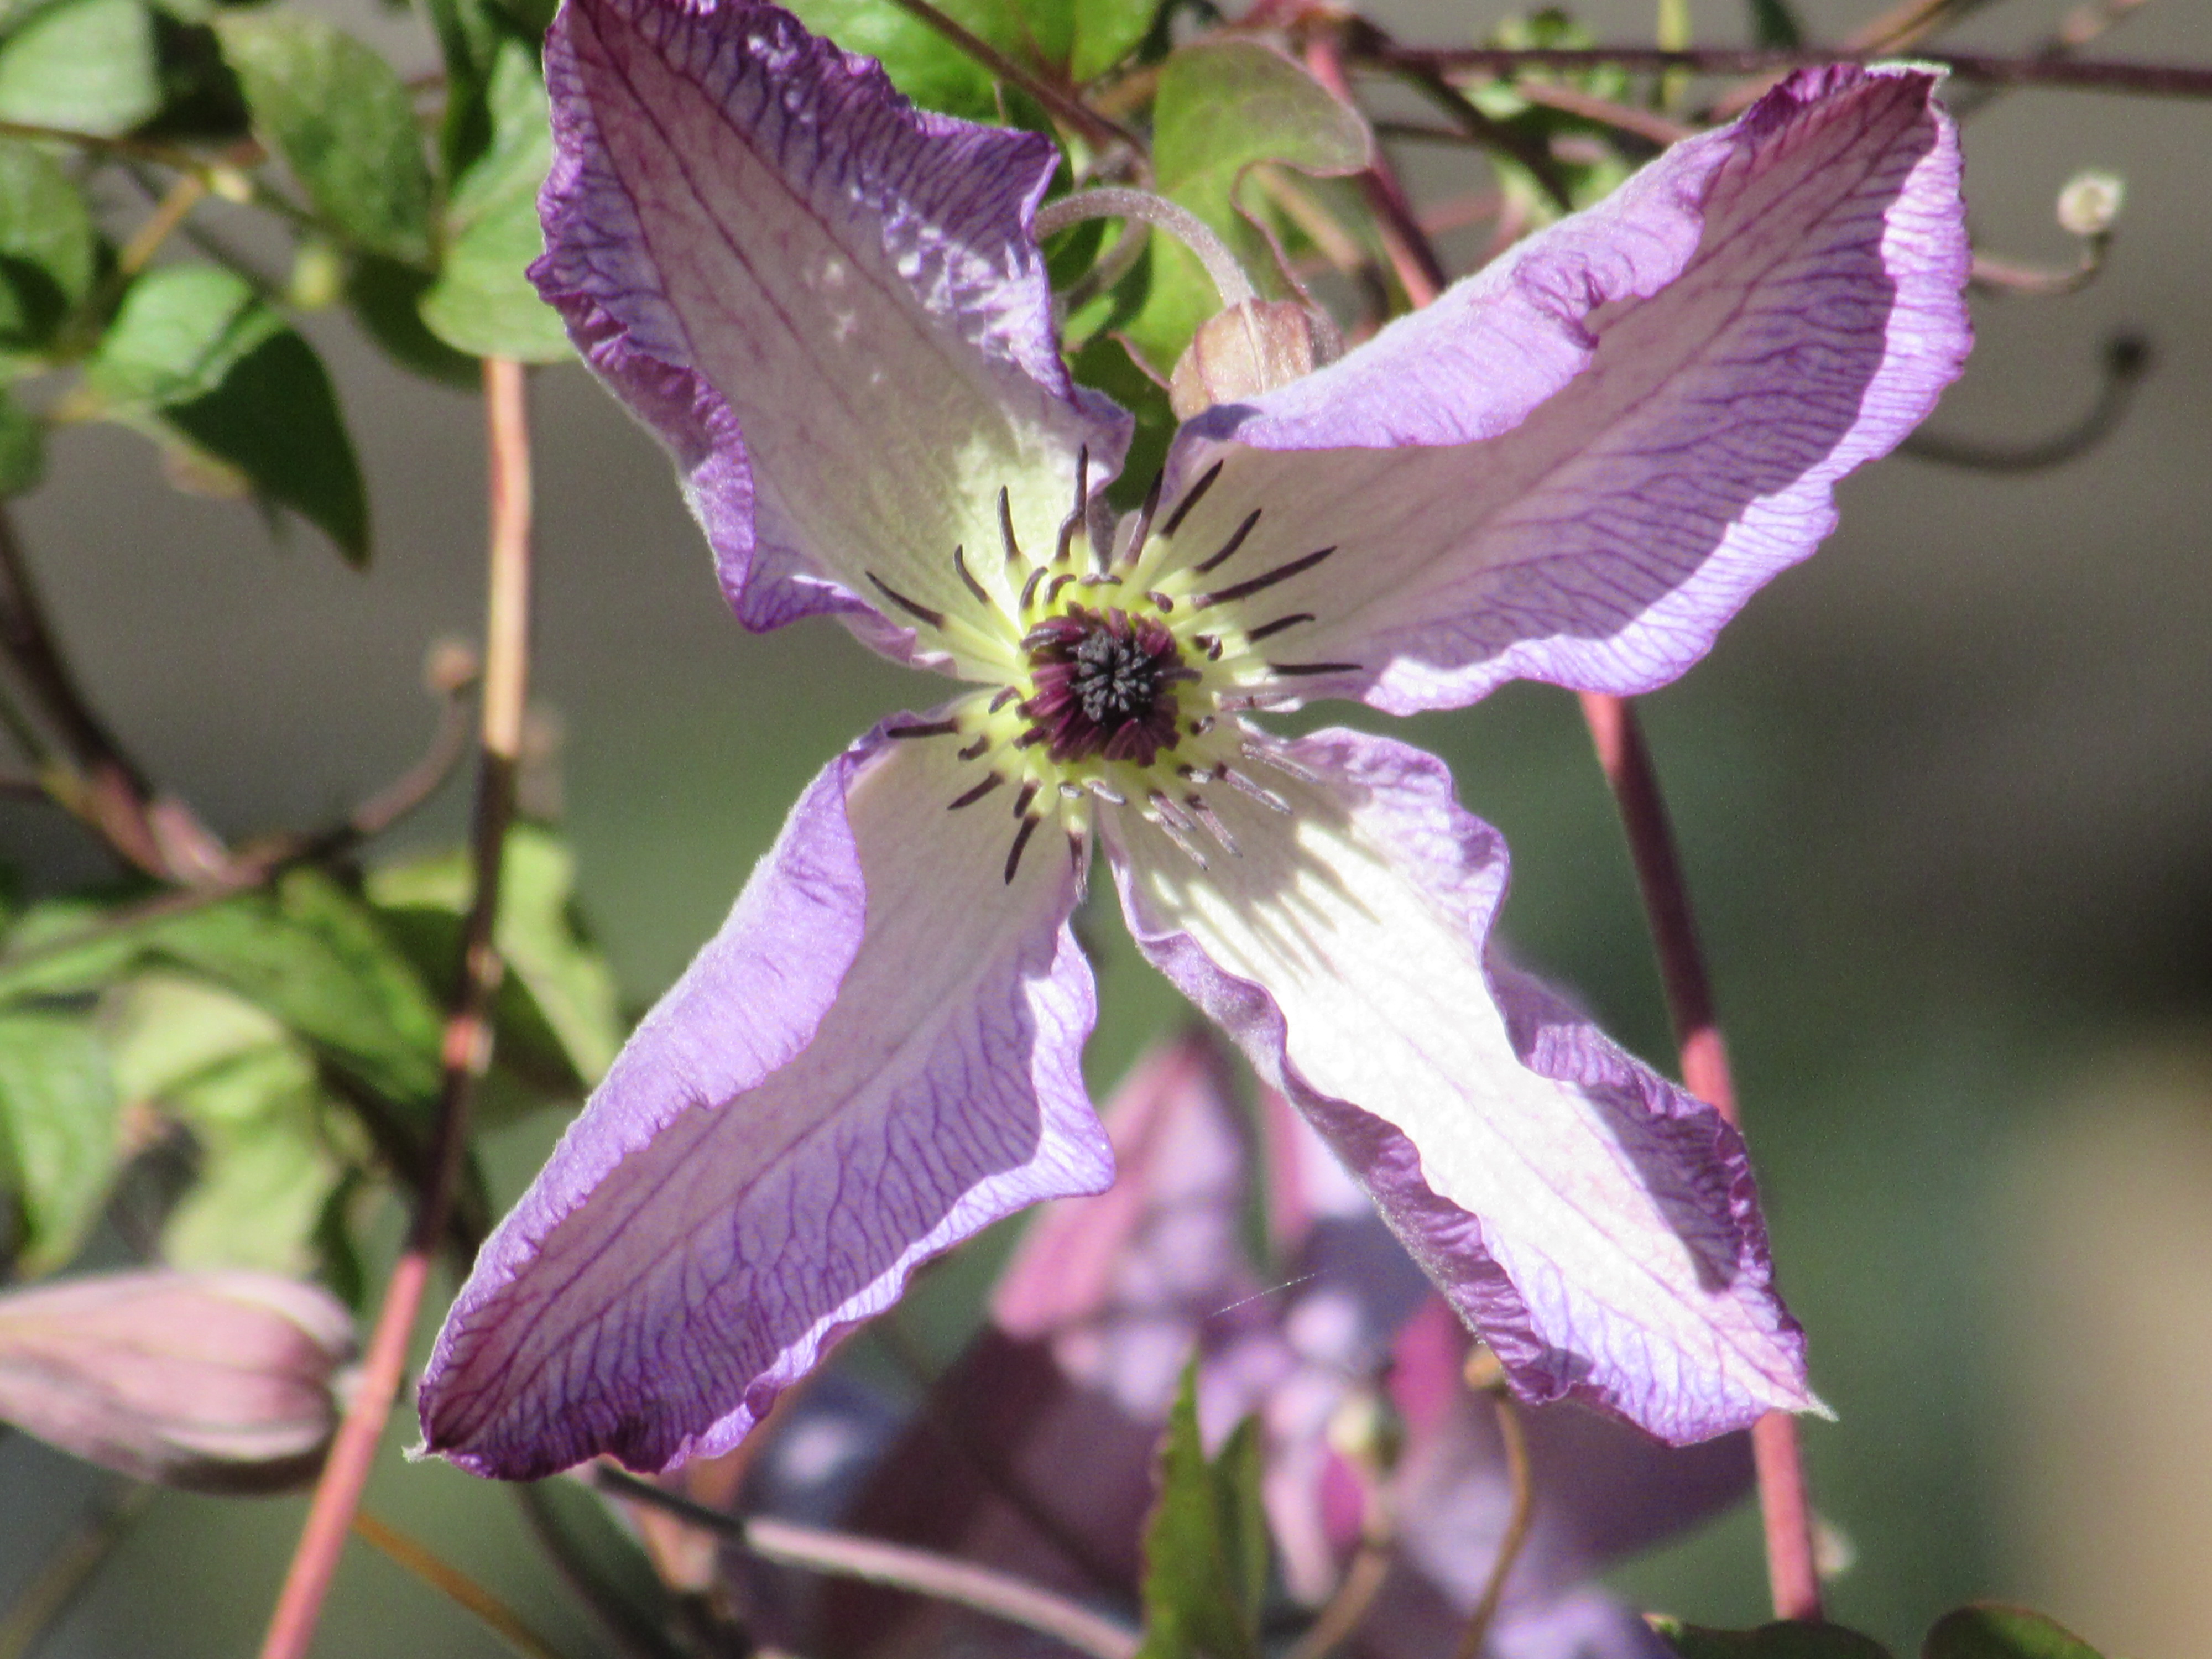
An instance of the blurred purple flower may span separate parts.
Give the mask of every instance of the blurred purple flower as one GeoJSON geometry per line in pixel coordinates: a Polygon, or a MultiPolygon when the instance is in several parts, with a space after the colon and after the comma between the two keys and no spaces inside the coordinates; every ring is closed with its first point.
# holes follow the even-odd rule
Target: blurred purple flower
{"type": "MultiPolygon", "coordinates": [[[[1026,1237],[994,1296],[991,1323],[901,1433],[838,1378],[774,1429],[757,1458],[745,1504],[953,1553],[1075,1596],[1133,1607],[1157,1449],[1183,1361],[1200,1352],[1200,1416],[1214,1443],[1250,1413],[1263,1422],[1264,1497],[1284,1587],[1310,1610],[1329,1596],[1361,1534],[1364,1476],[1332,1448],[1331,1424],[1365,1398],[1386,1395],[1405,1419],[1404,1450],[1379,1486],[1392,1536],[1389,1571],[1348,1650],[1366,1659],[1420,1659],[1452,1651],[1496,1560],[1512,1502],[1492,1405],[1462,1383],[1468,1334],[1315,1138],[1286,1110],[1267,1127],[1281,1287],[1263,1291],[1241,1243],[1249,1153],[1211,1043],[1188,1040],[1159,1049],[1133,1073],[1105,1114],[1122,1173],[1109,1195],[1054,1206],[1026,1237]]],[[[1526,1413],[1539,1517],[1490,1635],[1497,1659],[1664,1659],[1642,1620],[1593,1585],[1597,1569],[1692,1525],[1748,1492],[1752,1469],[1744,1435],[1676,1449],[1570,1404],[1526,1413]]],[[[768,1569],[732,1554],[762,1636],[791,1650],[899,1659],[950,1652],[1004,1656],[1045,1650],[1027,1633],[950,1605],[768,1569]]]]}
{"type": "Polygon", "coordinates": [[[1484,1334],[1525,1399],[1581,1398],[1677,1442],[1812,1403],[1739,1140],[1726,1125],[1487,950],[1507,872],[1501,838],[1456,805],[1445,768],[1417,749],[1346,730],[1279,740],[1246,716],[1326,694],[1398,713],[1464,705],[1512,676],[1627,694],[1660,686],[1692,664],[1750,592],[1831,528],[1835,481],[1893,446],[1927,411],[1967,349],[1956,148],[1924,70],[1840,69],[1791,76],[1735,124],[1675,146],[1598,207],[1557,224],[1318,374],[1185,424],[1149,505],[1113,528],[1097,490],[1121,463],[1129,419],[1066,374],[1032,216],[1059,161],[1048,140],[913,111],[870,61],[842,53],[761,0],[568,0],[548,39],[557,155],[542,200],[549,250],[533,273],[591,364],[671,449],[738,617],[756,629],[830,613],[886,655],[975,683],[947,704],[885,720],[815,781],[716,937],[643,1024],[537,1182],[487,1245],[440,1339],[421,1396],[428,1447],[480,1474],[530,1478],[604,1451],[647,1470],[733,1445],[841,1330],[889,1305],[917,1262],[1036,1200],[1105,1188],[1113,1164],[1079,1074],[1094,990],[1067,921],[1102,844],[1139,945],[1311,1120],[1455,1310],[1484,1334]]]}
{"type": "Polygon", "coordinates": [[[332,1376],[355,1353],[352,1319],[344,1307],[319,1288],[273,1275],[244,1271],[198,1273],[155,1269],[91,1274],[0,1294],[0,1418],[70,1453],[144,1481],[223,1492],[276,1492],[306,1484],[315,1475],[337,1423],[332,1376]]]}

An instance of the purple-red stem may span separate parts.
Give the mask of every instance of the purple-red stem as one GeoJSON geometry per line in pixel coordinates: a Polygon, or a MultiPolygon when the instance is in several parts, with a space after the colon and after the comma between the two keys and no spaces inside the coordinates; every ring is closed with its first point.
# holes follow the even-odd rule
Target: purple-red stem
{"type": "MultiPolygon", "coordinates": [[[[1581,696],[1583,712],[1620,814],[1658,958],[1664,993],[1680,1052],[1682,1082],[1691,1092],[1712,1103],[1730,1124],[1741,1127],[1732,1079],[1678,851],[1653,763],[1632,702],[1625,698],[1587,691],[1581,696]]],[[[1817,1620],[1823,1615],[1808,1492],[1795,1417],[1772,1411],[1754,1423],[1752,1436],[1772,1602],[1778,1618],[1817,1620]]]]}
{"type": "Polygon", "coordinates": [[[465,1143],[470,1104],[491,1055],[489,1010],[502,969],[494,942],[504,841],[512,811],[527,676],[530,568],[531,477],[523,369],[514,362],[487,358],[483,366],[489,474],[489,592],[478,777],[471,844],[474,890],[462,937],[458,988],[444,1030],[441,1095],[428,1168],[404,1247],[391,1273],[356,1390],[331,1449],[261,1650],[261,1659],[305,1659],[408,1364],[416,1320],[446,1231],[465,1143]]]}
{"type": "MultiPolygon", "coordinates": [[[[1387,155],[1377,146],[1371,163],[1357,175],[1357,182],[1376,220],[1378,234],[1410,305],[1416,310],[1431,302],[1449,283],[1449,277],[1420,225],[1387,155]]],[[[1350,106],[1353,101],[1342,63],[1343,44],[1335,32],[1325,28],[1313,32],[1305,43],[1304,56],[1307,70],[1335,97],[1350,106]]]]}

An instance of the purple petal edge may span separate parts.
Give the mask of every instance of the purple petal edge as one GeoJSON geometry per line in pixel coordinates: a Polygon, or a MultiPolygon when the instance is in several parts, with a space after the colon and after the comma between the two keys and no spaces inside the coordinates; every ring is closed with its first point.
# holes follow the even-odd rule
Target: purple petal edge
{"type": "MultiPolygon", "coordinates": [[[[1520,1062],[1535,1075],[1569,1085],[1601,1113],[1705,1279],[1769,1352],[1773,1370],[1753,1389],[1678,1347],[1657,1351],[1547,1264],[1529,1283],[1516,1283],[1498,1252],[1531,1241],[1492,1240],[1483,1218],[1437,1195],[1425,1181],[1419,1149],[1380,1112],[1318,1092],[1288,1056],[1289,1028],[1281,1006],[1266,987],[1223,970],[1187,932],[1162,933],[1147,925],[1125,868],[1116,867],[1133,933],[1147,956],[1239,1045],[1259,1073],[1302,1109],[1372,1196],[1386,1221],[1456,1310],[1496,1351],[1517,1395],[1534,1404],[1571,1398],[1625,1419],[1670,1444],[1686,1444],[1745,1426],[1770,1408],[1820,1409],[1805,1386],[1803,1334],[1773,1290],[1770,1249],[1743,1141],[1714,1109],[1626,1054],[1547,988],[1485,952],[1487,978],[1520,1062]]],[[[1397,839],[1396,854],[1480,948],[1504,894],[1504,848],[1498,833],[1457,805],[1447,768],[1419,750],[1364,734],[1331,728],[1289,745],[1297,764],[1398,797],[1397,811],[1420,824],[1397,839]]]]}
{"type": "Polygon", "coordinates": [[[937,761],[877,732],[830,765],[805,793],[719,933],[641,1025],[532,1188],[489,1241],[441,1333],[419,1395],[426,1448],[480,1475],[534,1479],[603,1453],[652,1471],[732,1447],[848,1327],[890,1304],[918,1263],[1029,1202],[1105,1186],[1113,1161],[1081,1082],[1079,1051],[1096,1016],[1091,980],[1067,924],[1075,881],[1065,861],[1036,860],[1011,889],[1000,883],[997,828],[935,813],[952,833],[992,839],[983,855],[933,884],[913,879],[917,867],[945,860],[902,830],[950,793],[937,761]],[[901,997],[930,1009],[909,1022],[901,997]]]}
{"type": "Polygon", "coordinates": [[[698,370],[684,321],[660,287],[638,203],[618,173],[593,103],[586,54],[604,64],[610,41],[661,54],[721,104],[729,127],[780,151],[799,125],[844,128],[853,174],[841,184],[880,221],[886,252],[914,287],[908,301],[1009,392],[1025,381],[1070,428],[1089,434],[1097,482],[1110,477],[1128,438],[1129,418],[1107,398],[1073,383],[1059,353],[1048,276],[1034,230],[1034,215],[1060,161],[1050,141],[912,108],[872,59],[842,52],[764,0],[564,0],[548,33],[544,68],[551,108],[556,156],[538,202],[548,250],[530,269],[543,297],[561,313],[582,357],[672,455],[689,503],[713,547],[724,592],[744,626],[763,632],[808,615],[840,614],[872,646],[902,661],[913,654],[909,631],[886,624],[811,551],[763,532],[751,460],[731,400],[698,370]],[[750,125],[738,107],[749,76],[776,79],[750,125]],[[964,255],[968,270],[954,271],[949,251],[964,255]]]}

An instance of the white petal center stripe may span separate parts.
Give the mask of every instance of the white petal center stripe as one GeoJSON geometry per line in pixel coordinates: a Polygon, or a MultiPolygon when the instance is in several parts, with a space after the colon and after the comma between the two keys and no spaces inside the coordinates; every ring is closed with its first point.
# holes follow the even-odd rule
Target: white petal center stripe
{"type": "MultiPolygon", "coordinates": [[[[1111,1178],[1111,1153],[1080,1089],[1079,1052],[1095,1017],[1090,975],[1065,926],[1076,885],[1066,861],[1038,860],[1009,886],[979,824],[940,810],[955,763],[941,751],[897,744],[862,763],[844,803],[867,896],[864,940],[805,1048],[763,1077],[741,1043],[733,1088],[728,1027],[738,1023],[715,941],[661,1006],[539,1181],[542,1189],[566,1185],[562,1161],[630,1127],[651,1129],[556,1219],[518,1213],[507,1226],[538,1235],[526,1270],[458,1304],[452,1353],[428,1415],[434,1445],[462,1444],[465,1462],[501,1468],[511,1445],[528,1445],[550,1472],[605,1446],[640,1468],[727,1449],[839,1328],[889,1305],[913,1266],[1004,1214],[1039,1199],[1100,1189],[1111,1178]]],[[[495,1237],[484,1260],[502,1262],[516,1245],[495,1237]]]]}
{"type": "MultiPolygon", "coordinates": [[[[1502,842],[1443,800],[1329,778],[1285,786],[1294,813],[1281,818],[1237,799],[1219,808],[1242,852],[1200,873],[1152,826],[1124,813],[1105,820],[1108,848],[1121,848],[1133,923],[1149,943],[1184,933],[1218,970],[1271,1000],[1281,1015],[1293,1093],[1351,1103],[1388,1120],[1413,1145],[1427,1189],[1480,1220],[1479,1241],[1528,1304],[1546,1341],[1577,1353],[1595,1376],[1665,1375],[1686,1395],[1721,1391],[1754,1403],[1803,1407],[1797,1362],[1764,1310],[1765,1286],[1741,1284],[1734,1247],[1710,1214],[1696,1215],[1622,1137],[1634,1128],[1577,1088],[1537,1075],[1519,1060],[1483,964],[1481,940],[1505,880],[1502,842]]],[[[1332,765],[1339,738],[1404,755],[1414,752],[1345,734],[1325,733],[1291,746],[1290,757],[1319,770],[1332,765]]],[[[1425,1264],[1449,1287],[1452,1264],[1425,1264]]],[[[1278,1068],[1272,1054],[1253,1054],[1264,1073],[1278,1068]]]]}

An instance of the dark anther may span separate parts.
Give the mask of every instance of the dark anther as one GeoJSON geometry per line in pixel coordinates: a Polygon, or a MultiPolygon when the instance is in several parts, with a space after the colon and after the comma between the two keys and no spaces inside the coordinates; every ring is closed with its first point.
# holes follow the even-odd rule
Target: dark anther
{"type": "Polygon", "coordinates": [[[1160,501],[1164,479],[1164,473],[1156,473],[1139,507],[1130,541],[1120,561],[1123,568],[1133,568],[1139,561],[1151,533],[1152,526],[1160,501]]]}
{"type": "Polygon", "coordinates": [[[1158,590],[1148,590],[1145,596],[1164,614],[1170,613],[1174,611],[1174,601],[1171,597],[1158,590]]]}
{"type": "Polygon", "coordinates": [[[962,761],[971,761],[979,757],[990,747],[991,740],[988,732],[977,737],[974,741],[956,751],[962,761]]]}
{"type": "Polygon", "coordinates": [[[996,714],[1020,696],[1018,687],[1007,686],[994,694],[987,707],[988,713],[996,714]]]}
{"type": "Polygon", "coordinates": [[[1017,818],[1025,818],[1040,789],[1040,784],[1033,779],[1025,781],[1018,794],[1011,816],[1017,818]]]}
{"type": "Polygon", "coordinates": [[[988,609],[995,609],[994,604],[988,592],[969,569],[964,559],[964,548],[956,545],[952,559],[957,571],[968,590],[988,609]]]}
{"type": "Polygon", "coordinates": [[[1049,605],[1057,602],[1060,592],[1077,578],[1073,573],[1064,573],[1054,577],[1046,592],[1046,603],[1049,605]]]}
{"type": "Polygon", "coordinates": [[[1023,854],[1041,820],[1035,817],[1026,817],[1022,819],[1009,852],[1004,871],[1004,882],[1010,885],[1018,870],[1023,854]]]}
{"type": "Polygon", "coordinates": [[[947,620],[943,613],[921,605],[896,590],[871,571],[867,573],[868,578],[888,599],[911,616],[933,628],[943,630],[947,620]]]}
{"type": "Polygon", "coordinates": [[[1273,672],[1287,677],[1315,676],[1340,672],[1358,672],[1362,665],[1356,662],[1281,663],[1270,660],[1264,665],[1273,672]]]}
{"type": "Polygon", "coordinates": [[[1042,582],[1047,574],[1047,567],[1041,565],[1033,568],[1023,587],[1019,597],[1018,608],[1025,611],[1030,606],[1036,591],[1042,582]]]}
{"type": "MultiPolygon", "coordinates": [[[[946,719],[926,723],[906,723],[885,727],[885,735],[896,739],[919,738],[954,733],[959,729],[957,720],[946,719]]],[[[963,750],[963,758],[968,757],[963,750]]]]}
{"type": "Polygon", "coordinates": [[[998,494],[997,502],[999,523],[1006,562],[1012,564],[1021,561],[1024,556],[1012,521],[1010,495],[1007,489],[1002,485],[998,494]]]}
{"type": "Polygon", "coordinates": [[[1203,609],[1214,605],[1243,599],[1316,566],[1329,557],[1337,550],[1332,544],[1289,562],[1269,571],[1220,590],[1195,595],[1192,601],[1194,609],[1203,609]]]}
{"type": "Polygon", "coordinates": [[[1223,463],[1217,460],[1183,495],[1162,529],[1162,535],[1172,538],[1187,517],[1205,496],[1222,471],[1223,463]]]}
{"type": "Polygon", "coordinates": [[[1297,625],[1315,620],[1314,613],[1295,612],[1279,618],[1249,632],[1247,635],[1248,643],[1255,644],[1297,625]]]}
{"type": "Polygon", "coordinates": [[[948,804],[948,810],[959,810],[973,804],[1004,783],[1006,780],[996,772],[988,775],[983,781],[948,804]]]}
{"type": "Polygon", "coordinates": [[[1207,574],[1224,563],[1239,550],[1261,517],[1261,509],[1255,508],[1246,516],[1222,548],[1194,568],[1198,574],[1207,574]]]}
{"type": "Polygon", "coordinates": [[[1050,758],[1060,763],[1094,755],[1148,767],[1160,750],[1176,746],[1177,708],[1173,686],[1198,678],[1185,664],[1172,634],[1156,619],[1134,617],[1118,609],[1099,612],[1073,605],[1066,612],[1042,623],[1025,636],[1033,691],[1019,709],[1032,723],[1024,739],[1048,742],[1050,758]]]}

